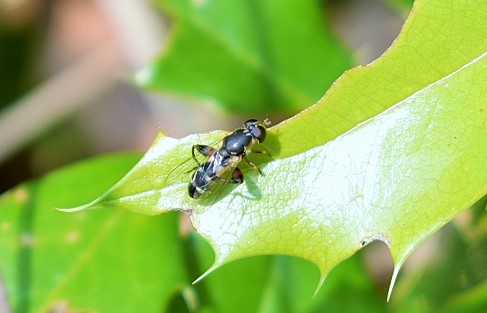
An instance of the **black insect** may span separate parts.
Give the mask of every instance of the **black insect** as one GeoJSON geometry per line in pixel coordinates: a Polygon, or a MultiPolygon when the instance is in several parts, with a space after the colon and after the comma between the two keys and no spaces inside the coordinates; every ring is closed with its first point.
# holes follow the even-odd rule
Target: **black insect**
{"type": "Polygon", "coordinates": [[[198,165],[194,169],[191,181],[188,187],[189,196],[193,198],[198,198],[208,191],[219,181],[226,183],[234,183],[239,184],[243,182],[243,172],[237,167],[243,158],[254,170],[262,174],[261,170],[246,156],[251,152],[268,154],[264,151],[260,151],[252,149],[254,144],[263,142],[266,137],[266,127],[254,118],[245,122],[243,128],[237,129],[229,135],[223,138],[220,149],[216,149],[210,146],[197,144],[192,147],[192,156],[198,165]],[[204,163],[200,163],[196,157],[195,150],[207,158],[204,163]]]}

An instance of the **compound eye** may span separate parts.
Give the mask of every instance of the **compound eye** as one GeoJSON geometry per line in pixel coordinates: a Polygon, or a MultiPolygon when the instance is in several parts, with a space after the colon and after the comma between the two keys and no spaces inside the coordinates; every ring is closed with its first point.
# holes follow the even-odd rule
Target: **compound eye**
{"type": "Polygon", "coordinates": [[[254,119],[249,119],[251,120],[247,120],[244,124],[245,128],[249,129],[256,125],[257,125],[258,121],[254,119]]]}
{"type": "Polygon", "coordinates": [[[259,125],[250,129],[250,132],[253,137],[259,141],[259,143],[263,142],[265,140],[266,136],[266,131],[265,127],[259,125]]]}

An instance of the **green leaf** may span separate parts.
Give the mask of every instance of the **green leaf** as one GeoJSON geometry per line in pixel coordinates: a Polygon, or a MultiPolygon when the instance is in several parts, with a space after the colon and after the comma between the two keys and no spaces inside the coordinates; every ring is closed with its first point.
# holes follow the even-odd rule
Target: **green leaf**
{"type": "Polygon", "coordinates": [[[373,239],[382,240],[390,245],[392,255],[398,267],[418,243],[484,194],[487,186],[487,163],[483,159],[487,149],[484,138],[487,107],[485,82],[487,78],[487,57],[483,55],[455,73],[419,92],[332,142],[289,158],[275,160],[262,168],[266,175],[262,177],[251,172],[247,173],[247,183],[236,188],[230,195],[211,205],[187,197],[185,183],[164,187],[166,172],[161,168],[166,166],[163,160],[173,160],[184,151],[190,151],[191,144],[199,141],[193,136],[179,141],[161,136],[137,166],[114,188],[91,206],[114,206],[148,214],[158,214],[174,207],[189,211],[194,225],[214,246],[217,256],[215,266],[246,256],[272,253],[296,255],[313,261],[320,267],[323,277],[339,262],[373,239]]]}
{"type": "Polygon", "coordinates": [[[351,57],[336,39],[325,23],[322,5],[319,1],[290,1],[282,0],[260,1],[223,1],[159,0],[161,6],[174,20],[171,40],[163,54],[138,74],[137,79],[140,84],[151,89],[178,93],[192,97],[197,97],[217,103],[228,111],[235,112],[296,112],[312,105],[341,73],[352,66],[351,57]]]}
{"type": "Polygon", "coordinates": [[[112,184],[140,158],[134,155],[106,157],[76,165],[54,173],[38,181],[20,186],[0,198],[0,266],[2,281],[6,287],[12,309],[16,312],[43,312],[49,309],[67,310],[86,309],[99,312],[160,312],[174,295],[190,284],[186,280],[184,268],[180,266],[183,254],[177,232],[177,215],[172,214],[156,219],[120,211],[83,212],[75,215],[64,214],[52,209],[60,204],[71,205],[92,198],[112,184]]]}
{"type": "Polygon", "coordinates": [[[160,218],[145,217],[112,210],[67,215],[52,210],[53,205],[70,204],[92,197],[111,184],[139,158],[134,155],[121,155],[95,159],[71,166],[29,183],[21,185],[0,198],[0,271],[2,285],[7,286],[7,296],[15,312],[39,312],[43,310],[119,312],[189,312],[256,312],[270,313],[269,306],[289,305],[278,312],[315,312],[319,308],[343,312],[343,307],[337,305],[336,300],[345,296],[343,289],[353,292],[353,299],[364,299],[349,306],[376,311],[382,301],[375,292],[358,258],[353,258],[341,265],[333,274],[323,293],[313,300],[310,296],[317,280],[311,278],[317,270],[310,264],[298,259],[275,257],[252,258],[233,263],[190,288],[186,279],[192,280],[212,263],[213,255],[207,243],[198,236],[181,236],[176,228],[178,218],[173,214],[160,218]]]}
{"type": "Polygon", "coordinates": [[[226,263],[249,256],[265,254],[283,254],[297,256],[314,262],[320,269],[322,282],[333,267],[373,240],[381,240],[389,246],[396,267],[393,282],[402,264],[416,246],[487,192],[487,126],[487,15],[487,7],[480,1],[431,1],[418,1],[400,36],[388,52],[370,66],[356,69],[344,75],[318,104],[292,119],[269,130],[269,140],[264,143],[275,159],[260,158],[258,162],[265,176],[245,168],[245,183],[237,187],[227,185],[219,201],[193,200],[187,196],[188,175],[173,169],[190,156],[191,146],[196,143],[210,143],[224,136],[223,132],[189,136],[180,140],[159,136],[149,151],[127,176],[105,194],[91,203],[78,209],[98,207],[116,207],[146,214],[158,214],[176,209],[188,212],[195,227],[209,242],[216,252],[215,262],[207,273],[226,263]],[[166,178],[174,175],[176,180],[166,178]]]}
{"type": "Polygon", "coordinates": [[[482,0],[467,1],[463,0],[421,0],[415,2],[413,9],[402,30],[392,46],[378,59],[369,65],[350,70],[340,77],[317,104],[293,118],[272,129],[275,136],[265,144],[280,150],[280,156],[288,156],[305,151],[334,139],[361,123],[373,117],[399,102],[456,71],[487,51],[487,7],[482,0]]]}

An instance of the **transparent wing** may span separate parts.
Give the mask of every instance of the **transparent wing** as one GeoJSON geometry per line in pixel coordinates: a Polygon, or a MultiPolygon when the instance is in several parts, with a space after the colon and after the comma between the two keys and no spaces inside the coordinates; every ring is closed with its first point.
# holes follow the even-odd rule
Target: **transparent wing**
{"type": "Polygon", "coordinates": [[[213,183],[204,194],[200,197],[202,204],[208,204],[210,205],[221,199],[227,195],[235,188],[240,184],[232,183],[234,174],[237,169],[238,163],[229,165],[224,173],[216,179],[213,183]]]}
{"type": "Polygon", "coordinates": [[[191,157],[189,157],[171,170],[166,176],[164,180],[164,186],[168,186],[183,182],[184,180],[188,180],[188,183],[190,178],[190,174],[197,165],[191,157]],[[187,179],[185,178],[187,175],[187,179]]]}
{"type": "MultiPolygon", "coordinates": [[[[192,175],[194,171],[198,166],[198,164],[203,164],[209,158],[195,151],[196,162],[192,156],[191,147],[188,147],[184,153],[187,154],[187,158],[186,158],[169,171],[164,180],[164,185],[168,186],[180,183],[190,183],[192,175]]],[[[208,146],[217,149],[219,144],[222,140],[219,140],[208,146]]]]}

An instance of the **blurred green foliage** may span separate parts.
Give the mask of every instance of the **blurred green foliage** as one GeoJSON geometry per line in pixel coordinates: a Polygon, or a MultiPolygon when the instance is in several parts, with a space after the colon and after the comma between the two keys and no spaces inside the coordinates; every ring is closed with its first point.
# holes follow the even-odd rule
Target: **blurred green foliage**
{"type": "Polygon", "coordinates": [[[17,98],[21,96],[28,88],[28,66],[30,58],[30,48],[32,37],[32,30],[28,28],[22,29],[12,29],[4,26],[0,23],[0,107],[0,111],[6,107],[17,98]]]}
{"type": "Polygon", "coordinates": [[[335,37],[325,20],[325,10],[319,1],[280,0],[262,1],[224,1],[161,0],[157,2],[173,21],[171,41],[158,58],[138,74],[138,81],[143,86],[155,90],[181,94],[187,97],[197,97],[217,104],[228,112],[252,114],[263,113],[296,113],[315,103],[338,76],[352,66],[352,57],[335,37]]]}
{"type": "MultiPolygon", "coordinates": [[[[212,264],[214,256],[208,244],[194,232],[185,230],[188,222],[181,219],[182,214],[171,213],[160,217],[146,217],[118,210],[89,211],[70,215],[55,211],[53,207],[77,205],[88,202],[103,192],[124,175],[138,161],[139,155],[120,155],[92,159],[63,169],[35,181],[23,184],[0,197],[0,283],[6,287],[7,297],[14,312],[104,312],[310,312],[484,312],[487,306],[486,237],[485,201],[478,201],[477,210],[467,212],[467,222],[452,226],[441,236],[435,257],[427,265],[402,272],[390,303],[385,302],[385,287],[369,276],[362,257],[370,251],[361,251],[340,264],[330,273],[323,287],[313,300],[312,295],[317,285],[318,272],[312,264],[295,258],[279,256],[262,256],[241,260],[224,266],[194,285],[190,284],[212,264]]],[[[337,76],[352,64],[351,56],[334,37],[327,25],[320,2],[306,2],[303,7],[292,9],[280,6],[276,0],[249,7],[245,4],[223,3],[232,14],[222,14],[210,7],[201,15],[188,9],[189,2],[161,1],[157,2],[174,20],[173,43],[140,76],[141,82],[149,88],[183,94],[218,103],[227,110],[238,112],[294,112],[315,103],[337,76]],[[280,8],[273,11],[261,10],[264,6],[280,8]],[[292,40],[299,47],[288,46],[292,40]]],[[[12,29],[0,25],[0,110],[23,95],[32,82],[31,47],[35,39],[30,29],[12,29]]],[[[446,36],[446,41],[458,47],[471,31],[461,31],[459,36],[446,36]]],[[[449,54],[451,50],[442,45],[438,52],[449,54]]],[[[481,5],[476,10],[481,13],[486,7],[481,5]]],[[[390,1],[410,4],[409,0],[390,1]]],[[[456,1],[462,9],[466,2],[456,1]]],[[[439,32],[432,30],[432,36],[439,36],[439,32]]],[[[454,63],[440,62],[446,67],[454,63]]],[[[196,5],[206,1],[191,1],[196,5]]],[[[473,49],[482,47],[474,43],[473,49]]]]}

